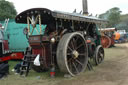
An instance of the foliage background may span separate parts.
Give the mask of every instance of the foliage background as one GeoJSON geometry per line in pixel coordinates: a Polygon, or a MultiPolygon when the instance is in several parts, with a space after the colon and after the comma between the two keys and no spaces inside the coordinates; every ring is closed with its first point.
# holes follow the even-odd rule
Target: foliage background
{"type": "Polygon", "coordinates": [[[119,30],[126,30],[128,33],[128,14],[122,15],[121,16],[121,12],[120,8],[116,7],[115,7],[113,8],[112,8],[108,10],[104,13],[99,15],[99,18],[104,19],[109,21],[109,23],[105,26],[108,28],[117,28],[119,30]]]}
{"type": "Polygon", "coordinates": [[[6,1],[4,0],[0,0],[0,21],[4,20],[8,18],[10,19],[14,19],[17,14],[17,12],[15,8],[13,3],[11,2],[6,1]]]}

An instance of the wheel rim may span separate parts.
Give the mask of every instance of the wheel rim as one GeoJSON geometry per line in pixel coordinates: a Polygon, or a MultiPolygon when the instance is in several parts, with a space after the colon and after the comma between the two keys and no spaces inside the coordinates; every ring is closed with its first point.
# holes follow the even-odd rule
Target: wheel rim
{"type": "Polygon", "coordinates": [[[104,58],[104,48],[103,50],[102,46],[98,46],[100,47],[97,47],[96,55],[95,59],[96,65],[101,64],[99,63],[103,62],[104,58]]]}
{"type": "Polygon", "coordinates": [[[61,60],[61,62],[58,61],[59,58],[57,59],[60,70],[64,72],[68,72],[69,73],[73,76],[77,75],[85,70],[87,63],[87,48],[86,50],[87,46],[86,43],[83,41],[85,41],[83,37],[79,34],[75,33],[77,34],[69,34],[64,37],[62,41],[64,40],[68,41],[64,43],[66,43],[65,46],[63,45],[65,48],[65,52],[64,52],[65,54],[62,53],[61,55],[65,58],[62,58],[66,60],[61,60]],[[66,37],[70,38],[71,39],[66,39],[66,37]],[[64,65],[61,64],[64,63],[64,65]]]}
{"type": "Polygon", "coordinates": [[[72,39],[72,41],[71,39],[68,45],[67,54],[68,67],[71,72],[76,75],[77,74],[79,74],[84,66],[84,61],[82,60],[86,60],[84,58],[86,57],[82,57],[86,55],[86,52],[84,48],[85,48],[85,43],[83,43],[83,39],[79,36],[74,36],[72,39]],[[82,43],[80,45],[76,45],[79,43],[82,43]]]}

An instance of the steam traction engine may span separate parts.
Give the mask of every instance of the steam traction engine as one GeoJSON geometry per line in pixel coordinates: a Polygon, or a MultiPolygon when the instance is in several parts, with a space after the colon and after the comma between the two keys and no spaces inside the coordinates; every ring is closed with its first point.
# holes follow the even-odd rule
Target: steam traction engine
{"type": "Polygon", "coordinates": [[[114,46],[115,42],[114,38],[115,38],[114,32],[115,33],[116,32],[116,28],[105,28],[100,30],[101,34],[101,43],[103,48],[108,48],[114,46]]]}
{"type": "Polygon", "coordinates": [[[105,22],[105,21],[97,19],[98,18],[93,18],[81,15],[82,14],[73,13],[69,13],[56,11],[52,11],[48,9],[42,8],[34,8],[25,11],[19,14],[15,19],[16,23],[23,23],[28,24],[28,40],[30,45],[31,46],[27,48],[26,54],[24,58],[23,66],[25,66],[25,63],[30,64],[31,64],[31,63],[24,62],[26,61],[30,62],[34,60],[38,54],[40,57],[40,61],[41,65],[39,66],[35,66],[32,64],[32,68],[36,71],[39,72],[49,69],[52,66],[57,67],[59,68],[61,72],[68,73],[73,76],[77,75],[85,70],[88,63],[88,59],[94,59],[96,64],[99,64],[104,58],[104,50],[100,44],[100,34],[99,36],[98,31],[97,24],[100,24],[105,22]],[[46,27],[43,35],[43,30],[41,27],[42,25],[46,25],[46,27]],[[33,34],[33,31],[35,31],[39,34],[35,35],[33,34]]]}

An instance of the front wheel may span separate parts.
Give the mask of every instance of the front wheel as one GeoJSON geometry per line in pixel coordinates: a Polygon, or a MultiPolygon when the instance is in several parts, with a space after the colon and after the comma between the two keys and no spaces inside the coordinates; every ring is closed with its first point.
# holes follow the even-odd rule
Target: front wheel
{"type": "Polygon", "coordinates": [[[95,55],[94,60],[96,65],[100,64],[104,59],[104,50],[102,46],[100,45],[96,47],[95,55]]]}

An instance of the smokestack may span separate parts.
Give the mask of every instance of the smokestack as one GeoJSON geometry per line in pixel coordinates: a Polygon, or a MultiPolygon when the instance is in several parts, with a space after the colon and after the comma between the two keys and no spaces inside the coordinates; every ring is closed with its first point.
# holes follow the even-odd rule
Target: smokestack
{"type": "Polygon", "coordinates": [[[82,0],[83,2],[83,15],[89,16],[88,15],[88,5],[87,0],[82,0]]]}

